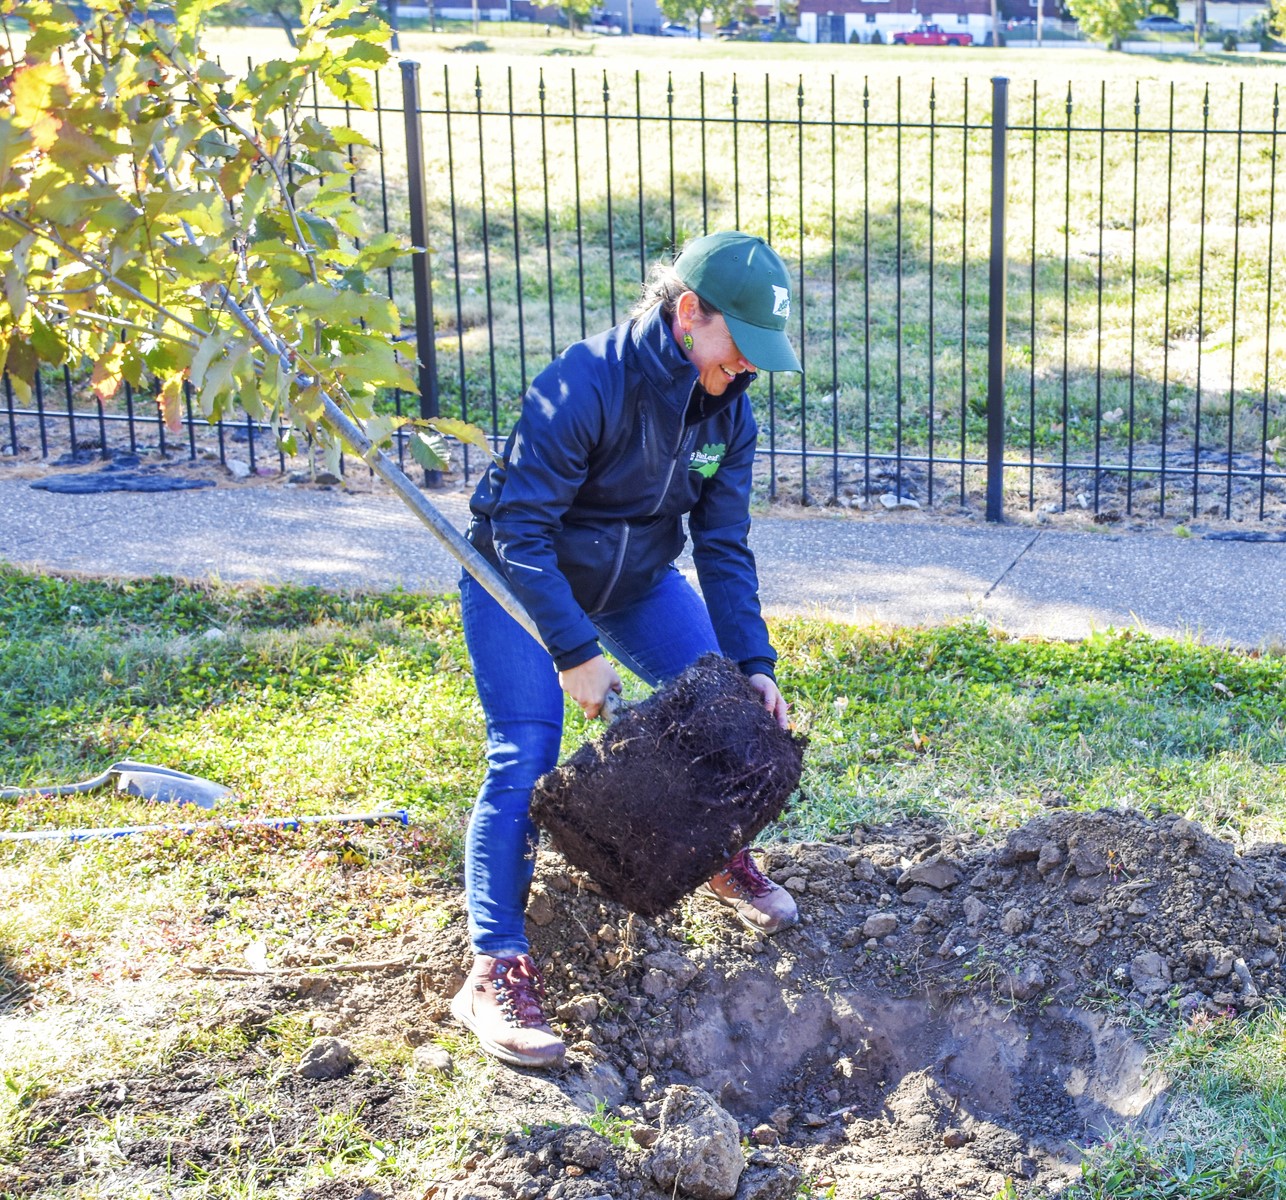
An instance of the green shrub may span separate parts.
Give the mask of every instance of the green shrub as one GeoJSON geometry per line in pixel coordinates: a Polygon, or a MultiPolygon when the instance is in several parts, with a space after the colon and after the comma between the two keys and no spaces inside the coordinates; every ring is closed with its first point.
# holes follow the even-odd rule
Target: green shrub
{"type": "Polygon", "coordinates": [[[1237,52],[1238,46],[1236,35],[1232,33],[1228,33],[1224,35],[1222,43],[1222,49],[1226,52],[1237,52]]]}

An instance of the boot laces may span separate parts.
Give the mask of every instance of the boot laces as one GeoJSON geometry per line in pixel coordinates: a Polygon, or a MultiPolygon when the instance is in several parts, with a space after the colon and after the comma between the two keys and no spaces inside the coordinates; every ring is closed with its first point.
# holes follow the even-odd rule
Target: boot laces
{"type": "Polygon", "coordinates": [[[520,1027],[542,1026],[546,1024],[542,1003],[545,993],[541,975],[533,960],[527,954],[513,957],[496,959],[491,969],[490,978],[495,986],[497,1000],[507,1020],[520,1027]]]}
{"type": "Polygon", "coordinates": [[[749,850],[743,849],[728,861],[724,869],[730,882],[744,895],[750,898],[758,898],[766,895],[775,889],[776,885],[763,874],[755,863],[749,850]]]}

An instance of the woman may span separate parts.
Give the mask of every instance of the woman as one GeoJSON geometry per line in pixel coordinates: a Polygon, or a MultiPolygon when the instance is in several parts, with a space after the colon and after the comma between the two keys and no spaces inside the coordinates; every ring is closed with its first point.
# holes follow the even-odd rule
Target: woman
{"type": "MultiPolygon", "coordinates": [[[[746,390],[758,371],[801,369],[784,331],[790,311],[790,282],[784,263],[764,241],[737,231],[697,238],[672,264],[654,270],[629,321],[572,346],[534,380],[500,466],[493,466],[474,493],[469,540],[501,571],[542,634],[543,649],[467,574],[461,582],[464,628],[487,721],[488,771],[470,821],[466,850],[466,896],[475,962],[451,1009],[490,1053],[514,1065],[549,1067],[561,1064],[565,1047],[543,1017],[543,982],[528,952],[523,920],[538,836],[527,812],[534,783],[558,761],[565,691],[591,719],[622,684],[604,648],[652,686],[673,677],[709,650],[737,661],[783,729],[788,708],[774,680],[775,655],[760,610],[755,565],[747,540],[756,428],[746,390]],[[685,542],[682,521],[687,514],[701,596],[673,566],[685,542]]],[[[744,849],[702,887],[757,931],[773,933],[798,919],[793,899],[761,873],[744,849]]]]}

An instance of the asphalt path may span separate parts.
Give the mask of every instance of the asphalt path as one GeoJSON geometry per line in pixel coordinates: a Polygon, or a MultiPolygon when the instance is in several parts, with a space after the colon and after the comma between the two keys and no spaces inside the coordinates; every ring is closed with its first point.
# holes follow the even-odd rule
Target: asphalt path
{"type": "MultiPolygon", "coordinates": [[[[1134,628],[1152,633],[1248,647],[1281,646],[1286,640],[1286,542],[1215,541],[1169,534],[1053,531],[1026,524],[952,524],[918,513],[857,514],[824,510],[793,515],[764,514],[754,519],[751,541],[759,566],[762,601],[768,614],[811,613],[854,624],[921,625],[976,618],[1018,635],[1079,638],[1097,630],[1134,628]]],[[[330,588],[400,588],[427,592],[456,591],[460,569],[417,518],[392,494],[251,481],[188,491],[65,496],[32,488],[28,479],[0,480],[0,559],[19,566],[117,576],[167,575],[232,582],[301,583],[330,588]]],[[[425,493],[461,529],[467,521],[467,495],[459,490],[425,493]]]]}

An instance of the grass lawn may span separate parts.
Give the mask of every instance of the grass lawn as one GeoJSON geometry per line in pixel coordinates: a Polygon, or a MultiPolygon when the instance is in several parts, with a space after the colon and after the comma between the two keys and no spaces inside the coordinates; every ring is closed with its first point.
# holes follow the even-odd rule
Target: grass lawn
{"type": "MultiPolygon", "coordinates": [[[[125,756],[187,770],[233,787],[229,816],[409,809],[411,826],[318,826],[296,834],[253,829],[0,846],[0,1025],[7,1026],[0,1107],[0,1158],[21,1163],[29,1105],[47,1090],[188,1054],[225,1052],[204,1033],[125,1025],[103,1000],[117,989],[173,986],[189,966],[238,960],[253,945],[276,958],[300,938],[390,936],[432,923],[442,889],[459,886],[462,828],[481,773],[482,728],[454,599],[401,594],[336,596],[301,588],[258,590],[182,585],[163,579],[114,583],[1,572],[0,777],[7,786],[83,779],[125,756]],[[83,1012],[74,1037],[65,1021],[83,1012]]],[[[1232,840],[1286,840],[1286,666],[1280,654],[1252,655],[1131,634],[1100,635],[1079,644],[1008,638],[974,624],[935,629],[861,629],[804,619],[775,622],[784,689],[812,740],[800,799],[773,837],[814,840],[865,823],[922,815],[954,827],[1001,833],[1054,804],[1083,808],[1119,805],[1184,814],[1232,840]]],[[[1278,1014],[1190,1030],[1163,1052],[1176,1084],[1177,1114],[1159,1139],[1115,1138],[1086,1167],[1086,1196],[1161,1196],[1154,1182],[1188,1161],[1217,1181],[1283,1102],[1286,1066],[1278,1014]]],[[[0,801],[3,831],[165,821],[174,811],[101,793],[56,799],[0,801]]],[[[458,1091],[422,1095],[435,1147],[448,1158],[464,1154],[458,1091]]],[[[284,1195],[250,1163],[237,1163],[237,1178],[261,1195],[284,1195]]],[[[568,714],[566,748],[593,732],[576,714],[568,714]]],[[[1243,1196],[1277,1196],[1280,1179],[1266,1178],[1243,1196]]],[[[410,1146],[386,1168],[412,1173],[410,1146]]],[[[298,1041],[303,1031],[278,1029],[273,1037],[298,1041]]],[[[1194,1185],[1182,1195],[1229,1195],[1194,1185]]]]}

